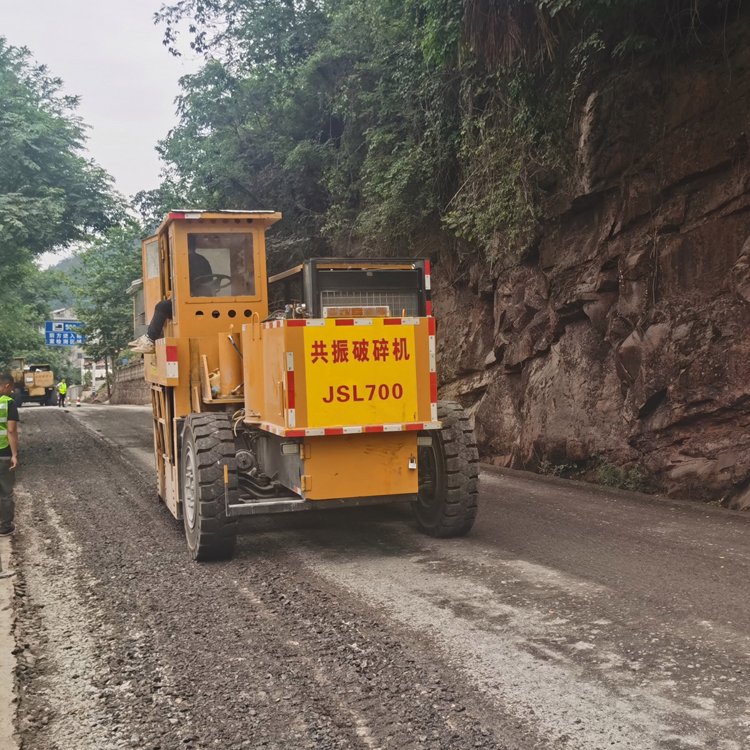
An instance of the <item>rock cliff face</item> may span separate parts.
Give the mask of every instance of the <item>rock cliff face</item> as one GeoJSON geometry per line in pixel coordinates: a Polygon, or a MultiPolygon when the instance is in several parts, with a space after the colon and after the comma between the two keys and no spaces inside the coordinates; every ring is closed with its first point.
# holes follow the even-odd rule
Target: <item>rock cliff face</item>
{"type": "Polygon", "coordinates": [[[472,268],[469,284],[454,283],[437,261],[435,298],[444,396],[456,396],[473,410],[483,458],[500,464],[527,467],[599,460],[623,467],[637,467],[660,489],[675,495],[726,499],[736,507],[750,507],[750,72],[750,28],[744,24],[689,59],[614,75],[589,95],[577,117],[575,194],[547,218],[536,258],[495,278],[484,266],[472,268]]]}

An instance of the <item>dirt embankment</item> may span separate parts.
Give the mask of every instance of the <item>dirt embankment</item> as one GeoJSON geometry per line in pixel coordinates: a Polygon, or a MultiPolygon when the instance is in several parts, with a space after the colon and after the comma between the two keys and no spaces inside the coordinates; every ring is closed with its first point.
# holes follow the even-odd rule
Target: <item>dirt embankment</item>
{"type": "Polygon", "coordinates": [[[750,507],[750,227],[750,161],[748,137],[750,102],[750,25],[745,21],[728,27],[688,59],[647,66],[611,77],[589,93],[575,119],[576,194],[546,221],[536,257],[517,269],[498,276],[481,264],[472,269],[470,285],[456,287],[436,268],[436,314],[441,320],[439,340],[445,394],[456,394],[473,407],[483,456],[501,465],[532,467],[590,461],[595,455],[615,465],[636,467],[669,493],[725,497],[737,507],[750,507]]]}

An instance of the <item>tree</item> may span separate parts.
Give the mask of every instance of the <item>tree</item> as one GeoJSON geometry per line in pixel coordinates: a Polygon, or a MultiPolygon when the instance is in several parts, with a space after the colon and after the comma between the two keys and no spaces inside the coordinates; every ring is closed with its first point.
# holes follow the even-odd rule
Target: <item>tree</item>
{"type": "Polygon", "coordinates": [[[78,99],[61,94],[61,79],[50,77],[45,67],[34,64],[27,49],[11,47],[0,36],[0,100],[3,104],[0,114],[0,261],[3,265],[40,254],[82,238],[90,231],[103,231],[120,217],[121,207],[112,190],[112,180],[106,172],[81,154],[86,139],[84,125],[74,113],[78,99]]]}
{"type": "Polygon", "coordinates": [[[82,261],[78,286],[74,291],[76,298],[75,309],[79,319],[83,322],[82,331],[87,338],[85,349],[88,355],[97,359],[104,359],[108,372],[133,334],[132,301],[126,291],[133,280],[141,277],[140,239],[144,233],[140,224],[131,220],[120,226],[112,228],[102,237],[92,241],[88,247],[79,254],[82,261]]]}
{"type": "Polygon", "coordinates": [[[559,196],[571,186],[571,159],[575,146],[570,114],[601,71],[699,42],[705,30],[722,25],[742,4],[738,0],[326,0],[173,0],[156,15],[165,25],[165,42],[173,49],[178,27],[188,24],[194,49],[206,55],[202,70],[184,78],[178,105],[179,123],[159,146],[173,180],[185,188],[192,203],[207,208],[271,208],[283,211],[285,220],[274,230],[272,246],[285,261],[327,253],[434,254],[441,250],[466,256],[479,252],[492,261],[513,265],[533,251],[553,186],[559,196]]]}
{"type": "Polygon", "coordinates": [[[0,364],[6,365],[11,357],[43,351],[43,338],[39,330],[49,311],[53,277],[36,269],[31,261],[39,255],[105,229],[118,221],[122,212],[121,200],[113,192],[110,178],[102,169],[82,155],[85,138],[85,126],[75,114],[76,98],[61,94],[61,81],[50,76],[46,68],[35,64],[27,49],[9,46],[4,38],[0,37],[0,202],[0,266],[3,270],[3,293],[0,297],[0,364]]]}
{"type": "Polygon", "coordinates": [[[165,174],[158,188],[151,190],[139,191],[132,199],[133,206],[139,215],[144,228],[144,236],[154,233],[169,212],[173,210],[195,207],[202,207],[200,201],[194,203],[192,198],[193,192],[186,185],[182,185],[171,175],[165,174]]]}
{"type": "Polygon", "coordinates": [[[2,328],[0,339],[0,368],[7,368],[11,358],[18,356],[48,360],[50,356],[45,351],[43,328],[53,301],[59,297],[63,279],[53,271],[41,271],[30,260],[22,264],[10,265],[3,273],[4,292],[0,296],[0,324],[2,328]]]}
{"type": "Polygon", "coordinates": [[[191,19],[194,48],[207,54],[204,69],[183,79],[179,107],[180,123],[161,144],[161,153],[181,182],[190,186],[197,203],[208,208],[276,208],[284,211],[285,221],[274,231],[273,248],[286,262],[339,249],[394,254],[408,252],[426,222],[439,223],[439,211],[451,194],[455,178],[458,78],[444,72],[455,63],[460,35],[460,5],[432,0],[357,0],[353,2],[268,0],[186,0],[163,10],[160,17],[167,25],[167,43],[172,44],[180,20],[191,19]]]}

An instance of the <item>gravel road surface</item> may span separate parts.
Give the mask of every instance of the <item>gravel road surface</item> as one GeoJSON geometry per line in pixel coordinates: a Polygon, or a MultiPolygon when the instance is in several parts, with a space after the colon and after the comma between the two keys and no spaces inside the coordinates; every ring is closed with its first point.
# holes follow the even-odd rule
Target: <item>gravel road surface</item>
{"type": "Polygon", "coordinates": [[[482,478],[480,515],[473,534],[462,540],[432,540],[417,533],[407,509],[397,507],[324,512],[244,521],[234,561],[200,565],[189,561],[181,526],[155,498],[149,410],[141,407],[26,408],[21,410],[23,468],[18,485],[18,528],[14,544],[19,739],[23,750],[327,748],[503,748],[523,750],[625,748],[742,750],[750,746],[750,517],[712,507],[654,499],[510,473],[485,472],[482,478]]]}

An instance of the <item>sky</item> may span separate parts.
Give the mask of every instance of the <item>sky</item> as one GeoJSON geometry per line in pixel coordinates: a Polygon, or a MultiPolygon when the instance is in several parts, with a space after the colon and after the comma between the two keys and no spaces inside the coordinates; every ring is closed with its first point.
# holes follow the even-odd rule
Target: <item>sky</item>
{"type": "Polygon", "coordinates": [[[95,161],[113,176],[116,188],[126,196],[159,186],[160,164],[155,145],[176,122],[174,99],[179,92],[178,77],[197,69],[199,63],[194,57],[173,58],[161,43],[162,27],[154,25],[153,14],[163,5],[160,0],[0,0],[0,33],[12,46],[28,46],[36,62],[47,66],[51,75],[62,79],[64,93],[80,96],[78,113],[89,127],[88,152],[95,161]]]}

